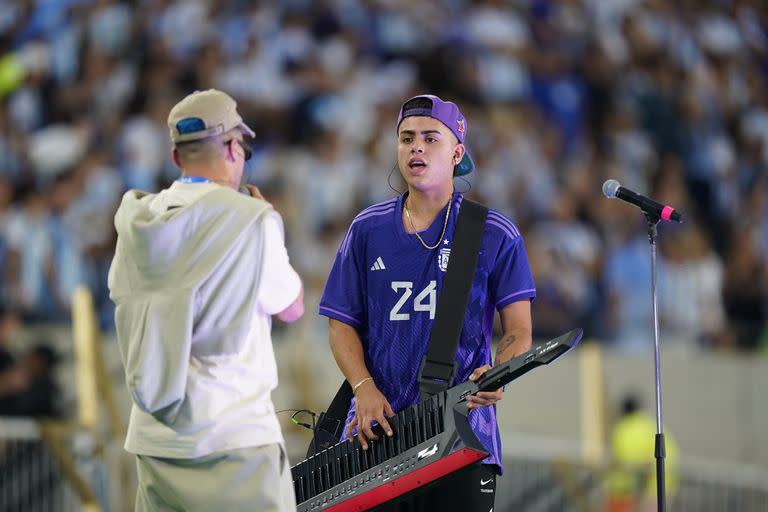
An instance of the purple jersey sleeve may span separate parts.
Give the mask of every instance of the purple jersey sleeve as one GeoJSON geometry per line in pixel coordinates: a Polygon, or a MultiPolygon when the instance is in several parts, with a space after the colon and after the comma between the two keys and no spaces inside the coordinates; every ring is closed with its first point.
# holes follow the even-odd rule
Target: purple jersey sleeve
{"type": "Polygon", "coordinates": [[[489,282],[490,294],[496,309],[500,311],[506,306],[514,302],[526,299],[534,300],[536,291],[522,236],[511,237],[505,235],[501,243],[494,267],[491,271],[489,282]]]}
{"type": "Polygon", "coordinates": [[[365,303],[365,297],[363,280],[366,274],[360,270],[361,255],[359,254],[361,245],[359,238],[361,234],[357,228],[358,224],[353,223],[344,239],[338,252],[324,289],[319,308],[320,314],[340,321],[357,328],[364,323],[365,315],[364,311],[365,303]]]}

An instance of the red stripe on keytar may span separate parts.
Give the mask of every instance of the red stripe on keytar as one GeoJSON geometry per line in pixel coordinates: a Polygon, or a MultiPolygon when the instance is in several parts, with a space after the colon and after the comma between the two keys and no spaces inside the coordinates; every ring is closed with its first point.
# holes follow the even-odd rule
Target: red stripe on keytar
{"type": "Polygon", "coordinates": [[[400,496],[446,475],[485,458],[488,454],[467,448],[463,448],[445,457],[405,475],[396,477],[391,481],[325,509],[319,508],[325,512],[348,512],[352,511],[361,512],[400,496]]]}

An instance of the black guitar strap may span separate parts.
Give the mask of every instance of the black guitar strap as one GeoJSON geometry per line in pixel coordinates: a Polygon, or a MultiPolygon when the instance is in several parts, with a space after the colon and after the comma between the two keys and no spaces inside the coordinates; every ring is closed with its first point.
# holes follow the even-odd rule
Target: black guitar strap
{"type": "Polygon", "coordinates": [[[429,341],[428,350],[422,361],[418,379],[422,400],[452,386],[456,368],[455,355],[463,325],[471,287],[477,264],[483,232],[483,228],[488,208],[478,203],[463,198],[461,204],[446,273],[438,301],[438,306],[429,341]]]}

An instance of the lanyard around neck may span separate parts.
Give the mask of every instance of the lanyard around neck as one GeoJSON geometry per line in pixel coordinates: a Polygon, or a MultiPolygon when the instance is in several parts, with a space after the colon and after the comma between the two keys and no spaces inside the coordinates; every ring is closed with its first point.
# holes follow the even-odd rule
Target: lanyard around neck
{"type": "Polygon", "coordinates": [[[213,183],[213,181],[209,179],[203,177],[195,176],[180,176],[176,181],[187,184],[192,183],[213,183]]]}

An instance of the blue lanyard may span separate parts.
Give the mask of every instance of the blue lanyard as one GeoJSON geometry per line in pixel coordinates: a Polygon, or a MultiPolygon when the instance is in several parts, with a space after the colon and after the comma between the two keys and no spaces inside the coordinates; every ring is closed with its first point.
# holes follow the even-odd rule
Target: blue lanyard
{"type": "Polygon", "coordinates": [[[206,178],[195,176],[182,176],[175,181],[187,184],[192,183],[213,183],[212,180],[206,178]]]}

